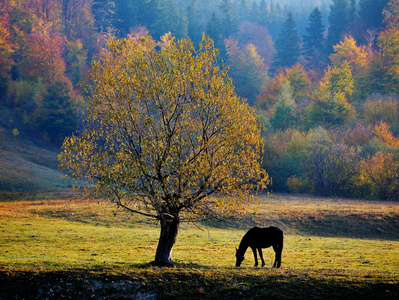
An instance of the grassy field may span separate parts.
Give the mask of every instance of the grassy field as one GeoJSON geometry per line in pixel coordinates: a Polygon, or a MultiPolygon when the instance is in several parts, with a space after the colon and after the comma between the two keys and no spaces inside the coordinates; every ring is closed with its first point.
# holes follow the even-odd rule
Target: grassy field
{"type": "Polygon", "coordinates": [[[259,197],[261,203],[258,209],[244,219],[219,223],[203,223],[198,227],[186,224],[182,226],[173,253],[177,268],[154,268],[149,264],[154,258],[160,228],[146,220],[117,210],[105,200],[88,201],[78,200],[48,200],[0,202],[0,299],[58,299],[122,299],[126,298],[169,299],[213,299],[222,297],[228,299],[299,299],[399,299],[399,203],[312,198],[287,196],[259,197]],[[254,225],[263,226],[278,225],[285,233],[282,269],[271,269],[274,257],[272,249],[265,249],[264,254],[268,268],[253,268],[252,252],[248,252],[241,268],[235,268],[235,249],[244,233],[254,225]]]}
{"type": "Polygon", "coordinates": [[[11,129],[7,129],[1,126],[8,119],[2,113],[0,109],[0,196],[6,197],[10,199],[16,199],[23,194],[23,197],[35,198],[41,190],[52,190],[52,193],[43,194],[44,199],[55,194],[60,194],[62,189],[71,189],[71,182],[65,179],[58,170],[58,162],[57,157],[60,151],[60,149],[33,137],[28,137],[20,135],[14,136],[11,129]]]}

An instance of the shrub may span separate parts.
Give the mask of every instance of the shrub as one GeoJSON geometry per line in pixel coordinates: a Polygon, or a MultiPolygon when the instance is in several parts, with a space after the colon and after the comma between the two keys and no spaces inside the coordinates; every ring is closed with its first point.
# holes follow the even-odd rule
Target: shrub
{"type": "Polygon", "coordinates": [[[309,183],[306,179],[302,177],[297,177],[295,174],[287,179],[287,184],[286,182],[289,191],[292,193],[304,193],[309,191],[309,183]]]}

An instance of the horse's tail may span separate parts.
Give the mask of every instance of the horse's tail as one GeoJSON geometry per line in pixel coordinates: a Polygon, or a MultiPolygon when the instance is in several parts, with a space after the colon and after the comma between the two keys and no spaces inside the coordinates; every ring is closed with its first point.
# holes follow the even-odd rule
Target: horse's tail
{"type": "Polygon", "coordinates": [[[281,264],[282,254],[284,243],[284,234],[282,230],[280,230],[279,235],[279,240],[276,246],[276,260],[274,265],[273,266],[273,267],[280,268],[281,264]]]}
{"type": "Polygon", "coordinates": [[[281,250],[282,253],[284,242],[284,234],[282,230],[281,233],[281,237],[279,249],[281,250]]]}

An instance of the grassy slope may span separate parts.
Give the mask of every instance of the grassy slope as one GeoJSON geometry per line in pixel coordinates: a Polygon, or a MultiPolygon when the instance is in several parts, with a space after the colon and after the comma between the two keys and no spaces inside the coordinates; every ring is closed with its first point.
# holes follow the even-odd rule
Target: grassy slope
{"type": "Polygon", "coordinates": [[[62,174],[58,170],[58,165],[57,156],[60,150],[55,148],[45,147],[35,144],[35,139],[19,136],[13,136],[10,130],[0,127],[0,193],[12,196],[12,192],[21,192],[36,193],[42,190],[57,190],[70,187],[70,182],[62,178],[62,174]]]}
{"type": "MultiPolygon", "coordinates": [[[[0,230],[2,237],[0,250],[0,296],[13,293],[23,296],[21,286],[32,295],[51,298],[91,298],[90,294],[84,294],[89,290],[98,298],[121,298],[121,293],[156,293],[159,297],[168,299],[263,298],[354,299],[396,299],[399,295],[399,204],[391,203],[277,196],[260,198],[261,204],[256,214],[242,220],[220,224],[202,224],[202,230],[192,226],[184,225],[180,232],[173,255],[178,267],[174,269],[151,268],[148,264],[153,258],[159,232],[158,228],[144,219],[128,216],[102,201],[64,201],[0,202],[0,230]],[[253,255],[248,252],[242,268],[234,268],[234,249],[247,229],[255,224],[264,225],[276,224],[285,230],[286,235],[282,269],[253,268],[253,255]],[[348,223],[341,224],[349,217],[348,223]]],[[[273,251],[269,249],[264,251],[268,267],[273,263],[273,251]]]]}

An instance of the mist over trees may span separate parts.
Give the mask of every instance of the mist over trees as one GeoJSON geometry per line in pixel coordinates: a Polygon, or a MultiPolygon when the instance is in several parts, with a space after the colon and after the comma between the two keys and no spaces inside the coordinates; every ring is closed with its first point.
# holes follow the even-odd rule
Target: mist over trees
{"type": "Polygon", "coordinates": [[[110,37],[135,39],[150,35],[156,40],[169,31],[174,38],[190,38],[195,46],[204,35],[210,35],[219,51],[219,63],[227,66],[237,93],[255,108],[264,126],[263,138],[265,146],[263,165],[272,178],[272,192],[303,192],[334,196],[398,199],[399,181],[399,95],[399,27],[398,23],[399,5],[397,0],[253,0],[145,0],[141,1],[119,0],[53,0],[3,0],[0,4],[0,101],[2,134],[17,129],[21,134],[28,133],[57,145],[81,123],[83,92],[77,85],[87,74],[91,62],[96,59],[110,37]]]}

